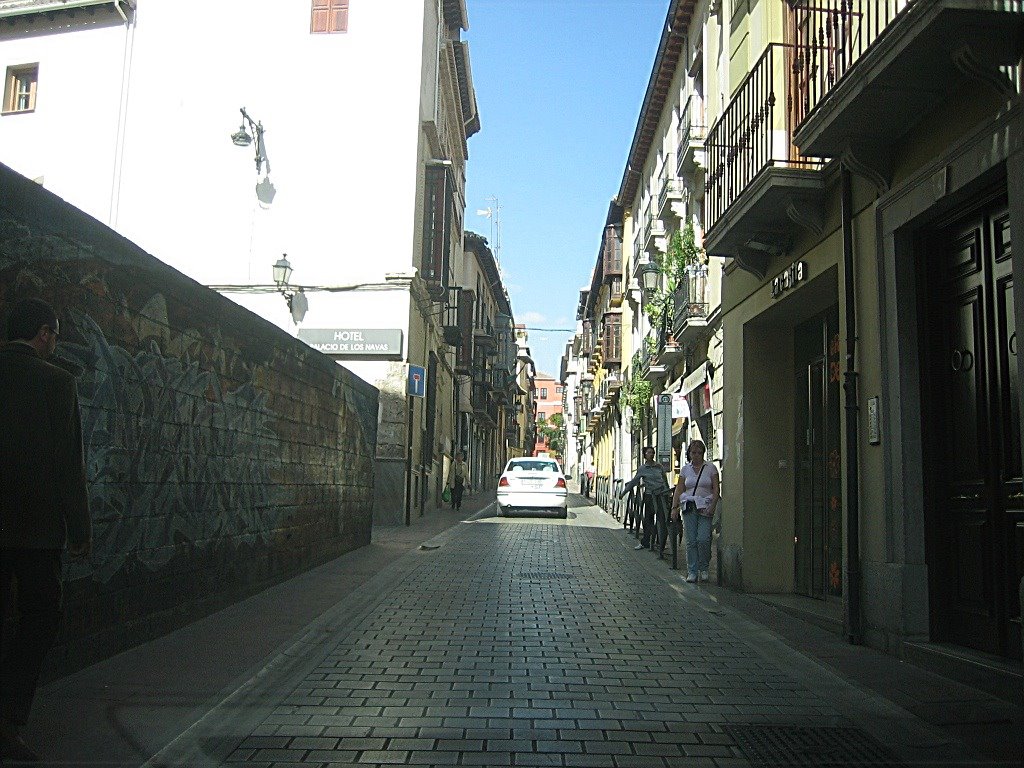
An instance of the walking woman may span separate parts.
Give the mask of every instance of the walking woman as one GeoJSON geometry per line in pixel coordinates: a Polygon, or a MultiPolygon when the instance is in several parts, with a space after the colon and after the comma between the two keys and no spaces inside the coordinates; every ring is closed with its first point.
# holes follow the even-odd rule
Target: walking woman
{"type": "Polygon", "coordinates": [[[687,450],[687,462],[681,468],[673,498],[671,516],[673,521],[678,521],[681,515],[685,525],[688,575],[686,582],[708,581],[711,551],[712,521],[720,496],[719,475],[717,468],[713,463],[705,462],[706,446],[701,440],[693,440],[687,450]]]}
{"type": "Polygon", "coordinates": [[[462,452],[457,452],[449,470],[448,486],[451,490],[451,504],[453,510],[460,510],[465,487],[469,485],[470,479],[470,471],[468,463],[465,461],[462,452]]]}

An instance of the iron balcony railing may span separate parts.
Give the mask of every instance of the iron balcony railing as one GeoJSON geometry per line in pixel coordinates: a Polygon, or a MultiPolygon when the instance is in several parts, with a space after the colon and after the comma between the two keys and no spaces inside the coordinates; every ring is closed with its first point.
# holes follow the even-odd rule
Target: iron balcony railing
{"type": "Polygon", "coordinates": [[[796,46],[792,66],[792,76],[794,80],[794,126],[799,126],[863,55],[893,23],[913,5],[916,0],[799,0],[792,8],[796,37],[796,46]]]}
{"type": "Polygon", "coordinates": [[[729,208],[762,172],[771,167],[814,169],[821,167],[821,159],[801,157],[793,145],[785,108],[788,93],[787,70],[786,64],[792,53],[792,47],[774,43],[768,46],[740,87],[720,118],[709,131],[705,145],[708,171],[705,195],[705,231],[709,233],[729,208]]]}
{"type": "Polygon", "coordinates": [[[677,170],[681,176],[690,152],[692,143],[704,142],[706,134],[703,99],[691,94],[687,99],[680,114],[680,119],[678,127],[678,140],[676,152],[677,170]]]}
{"type": "Polygon", "coordinates": [[[707,317],[709,306],[706,300],[707,268],[702,265],[695,267],[690,267],[673,294],[674,311],[673,316],[673,328],[676,335],[683,328],[690,319],[707,317]]]}
{"type": "Polygon", "coordinates": [[[673,199],[682,199],[684,189],[682,181],[677,175],[677,167],[674,155],[670,155],[665,158],[661,171],[659,182],[658,211],[664,211],[669,201],[673,199]]]}

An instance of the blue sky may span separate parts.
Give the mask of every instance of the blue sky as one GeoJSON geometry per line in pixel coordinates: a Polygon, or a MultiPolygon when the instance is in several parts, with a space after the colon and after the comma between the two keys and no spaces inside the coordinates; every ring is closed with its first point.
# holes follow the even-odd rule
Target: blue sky
{"type": "MultiPolygon", "coordinates": [[[[491,220],[475,213],[494,205],[488,198],[497,197],[500,208],[500,261],[516,320],[532,328],[574,329],[579,288],[588,286],[610,200],[617,194],[670,0],[467,0],[469,30],[462,37],[469,42],[472,73],[482,125],[481,131],[469,140],[466,228],[491,239],[491,220]]],[[[530,344],[538,370],[557,376],[560,358],[570,333],[530,330],[530,344]]]]}

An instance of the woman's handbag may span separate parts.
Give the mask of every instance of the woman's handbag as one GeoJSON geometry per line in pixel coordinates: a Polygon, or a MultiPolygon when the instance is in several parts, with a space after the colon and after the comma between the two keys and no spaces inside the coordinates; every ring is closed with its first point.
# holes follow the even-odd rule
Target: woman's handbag
{"type": "Polygon", "coordinates": [[[450,503],[452,499],[452,491],[450,487],[446,486],[442,493],[442,501],[445,503],[450,503]]]}

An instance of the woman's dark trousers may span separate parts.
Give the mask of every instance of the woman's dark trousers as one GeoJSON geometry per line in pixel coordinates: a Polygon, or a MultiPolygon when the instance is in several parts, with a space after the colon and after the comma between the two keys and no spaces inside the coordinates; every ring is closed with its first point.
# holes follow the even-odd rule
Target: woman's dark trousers
{"type": "Polygon", "coordinates": [[[452,505],[453,509],[459,509],[461,506],[464,489],[464,485],[461,480],[456,479],[453,486],[452,493],[452,505]]]}

